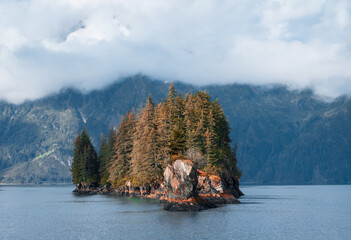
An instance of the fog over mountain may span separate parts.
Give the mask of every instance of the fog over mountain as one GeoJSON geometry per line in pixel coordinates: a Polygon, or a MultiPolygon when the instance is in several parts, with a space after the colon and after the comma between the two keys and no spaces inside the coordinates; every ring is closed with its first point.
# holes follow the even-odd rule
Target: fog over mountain
{"type": "MultiPolygon", "coordinates": [[[[238,163],[243,172],[241,181],[248,183],[302,184],[307,183],[330,184],[351,183],[351,101],[344,97],[340,97],[330,102],[321,101],[310,90],[300,91],[291,91],[279,85],[269,88],[238,84],[229,84],[222,86],[214,85],[204,88],[214,99],[218,98],[231,127],[232,145],[238,143],[238,163]]],[[[42,183],[71,182],[70,170],[73,151],[73,142],[81,128],[85,125],[94,145],[98,149],[101,132],[107,134],[109,127],[118,125],[122,115],[132,108],[137,109],[144,103],[150,92],[157,103],[167,96],[169,84],[164,81],[156,81],[142,75],[138,75],[111,85],[104,89],[87,94],[71,89],[67,89],[57,94],[35,101],[28,101],[19,105],[0,102],[0,182],[11,183],[42,183]]],[[[197,87],[176,82],[176,89],[183,93],[195,91],[197,87]]]]}
{"type": "Polygon", "coordinates": [[[344,0],[262,0],[237,0],[229,1],[207,0],[171,0],[167,1],[119,0],[62,0],[58,1],[40,0],[0,0],[0,180],[6,182],[70,182],[69,170],[72,156],[72,141],[81,127],[86,124],[96,147],[101,133],[106,132],[111,124],[118,125],[121,115],[131,108],[138,108],[150,92],[158,103],[166,96],[169,81],[176,80],[178,89],[185,92],[204,88],[214,97],[219,98],[233,130],[232,139],[239,144],[238,159],[244,173],[242,181],[260,183],[350,183],[351,106],[349,98],[351,91],[351,2],[344,0]]]}
{"type": "Polygon", "coordinates": [[[33,100],[58,92],[63,88],[72,87],[85,91],[103,88],[117,79],[140,73],[159,79],[176,80],[195,85],[238,83],[263,84],[283,84],[293,89],[313,88],[317,94],[334,97],[351,93],[351,45],[350,2],[342,0],[293,0],[289,1],[273,0],[258,1],[250,0],[221,1],[213,0],[179,0],[161,1],[123,0],[89,1],[76,0],[46,1],[39,0],[19,1],[0,1],[0,99],[13,103],[21,103],[27,99],[33,100]]]}

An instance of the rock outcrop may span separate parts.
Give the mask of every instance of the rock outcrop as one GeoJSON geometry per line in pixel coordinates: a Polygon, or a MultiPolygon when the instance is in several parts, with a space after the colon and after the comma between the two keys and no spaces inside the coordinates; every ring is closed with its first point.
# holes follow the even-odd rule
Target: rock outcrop
{"type": "Polygon", "coordinates": [[[210,175],[205,172],[198,170],[198,184],[197,189],[199,197],[212,203],[217,204],[224,204],[241,203],[237,199],[230,191],[226,190],[222,180],[219,176],[214,175],[210,175]]]}
{"type": "Polygon", "coordinates": [[[198,182],[196,165],[192,161],[188,160],[176,160],[172,165],[168,165],[165,170],[164,175],[164,184],[165,192],[164,196],[161,200],[164,204],[164,209],[172,211],[195,211],[217,207],[214,204],[203,199],[198,196],[197,188],[198,182]]]}
{"type": "Polygon", "coordinates": [[[122,187],[116,188],[111,190],[111,193],[115,195],[122,196],[140,197],[145,198],[159,198],[163,196],[164,192],[163,184],[156,184],[143,186],[137,187],[132,185],[130,181],[128,181],[124,187],[122,187]]]}
{"type": "Polygon", "coordinates": [[[78,184],[77,183],[76,187],[73,192],[79,194],[95,194],[99,191],[102,191],[107,189],[105,188],[99,188],[96,186],[87,184],[83,182],[82,182],[78,184]]]}
{"type": "Polygon", "coordinates": [[[239,180],[229,174],[228,172],[224,171],[223,172],[221,175],[221,178],[224,189],[226,191],[231,194],[237,198],[244,195],[239,188],[239,180]]]}
{"type": "Polygon", "coordinates": [[[212,175],[197,169],[196,165],[191,160],[185,159],[179,159],[174,161],[172,165],[168,165],[164,172],[164,182],[160,184],[156,184],[144,186],[134,186],[128,181],[124,187],[114,188],[105,187],[99,188],[92,186],[86,186],[80,183],[73,192],[80,194],[112,194],[120,196],[126,196],[146,198],[154,198],[159,199],[164,205],[164,210],[175,211],[197,211],[217,207],[217,204],[227,204],[240,203],[237,198],[243,195],[239,188],[239,181],[225,173],[220,176],[212,175]]]}

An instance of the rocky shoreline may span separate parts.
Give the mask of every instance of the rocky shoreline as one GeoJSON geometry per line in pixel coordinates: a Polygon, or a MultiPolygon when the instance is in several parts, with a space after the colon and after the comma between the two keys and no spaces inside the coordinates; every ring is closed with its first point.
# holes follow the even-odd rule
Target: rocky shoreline
{"type": "Polygon", "coordinates": [[[128,181],[124,187],[116,188],[105,187],[99,188],[92,186],[86,186],[82,183],[78,184],[76,188],[73,192],[77,194],[108,194],[120,196],[125,196],[158,199],[164,204],[164,209],[171,211],[197,211],[217,207],[217,204],[236,204],[241,202],[237,199],[244,194],[239,190],[239,180],[235,179],[224,172],[221,176],[211,175],[203,171],[197,169],[197,166],[191,160],[185,159],[179,159],[174,161],[172,165],[168,165],[164,172],[164,183],[138,187],[134,186],[128,181]]]}

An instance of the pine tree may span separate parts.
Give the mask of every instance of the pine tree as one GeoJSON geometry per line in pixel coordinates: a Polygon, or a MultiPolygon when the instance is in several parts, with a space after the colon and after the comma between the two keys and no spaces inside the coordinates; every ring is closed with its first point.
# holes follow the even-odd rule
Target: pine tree
{"type": "Polygon", "coordinates": [[[176,112],[175,105],[176,95],[176,91],[174,87],[174,83],[172,82],[169,88],[169,91],[167,99],[163,103],[166,114],[167,130],[168,137],[169,139],[174,126],[175,112],[176,112]]]}
{"type": "Polygon", "coordinates": [[[174,85],[174,84],[172,81],[171,84],[168,90],[169,90],[168,95],[168,99],[167,97],[166,104],[169,105],[173,105],[174,102],[176,97],[176,91],[174,85]]]}
{"type": "Polygon", "coordinates": [[[195,141],[196,137],[197,133],[196,135],[195,127],[197,123],[197,119],[196,114],[194,110],[194,98],[192,94],[186,94],[186,96],[184,102],[184,120],[187,136],[187,148],[190,149],[195,149],[196,147],[195,141]]]}
{"type": "Polygon", "coordinates": [[[101,186],[110,185],[109,181],[109,173],[108,169],[111,163],[113,154],[113,149],[115,137],[115,132],[113,128],[112,126],[109,131],[108,140],[103,133],[100,140],[99,161],[100,166],[99,170],[100,180],[100,184],[101,186]]]}
{"type": "Polygon", "coordinates": [[[115,136],[115,140],[113,150],[113,154],[111,162],[111,166],[109,170],[109,182],[111,182],[114,187],[122,186],[127,182],[125,181],[131,180],[131,156],[133,148],[133,138],[135,131],[136,117],[134,112],[128,112],[125,117],[123,117],[121,122],[118,128],[115,136]]]}
{"type": "Polygon", "coordinates": [[[184,121],[184,109],[185,111],[184,101],[183,97],[179,94],[176,98],[174,102],[174,116],[171,122],[172,126],[171,137],[170,135],[169,144],[170,154],[173,155],[182,155],[186,150],[186,141],[187,143],[186,136],[186,127],[184,121]]]}
{"type": "Polygon", "coordinates": [[[94,187],[98,186],[99,180],[99,164],[97,155],[95,150],[91,143],[90,139],[84,127],[81,134],[77,136],[75,143],[74,155],[73,159],[72,168],[72,181],[76,184],[80,183],[84,183],[85,185],[94,187]]]}
{"type": "Polygon", "coordinates": [[[165,105],[160,103],[155,109],[155,122],[157,127],[156,131],[156,135],[157,141],[155,146],[154,147],[156,150],[156,157],[157,165],[160,166],[158,175],[162,177],[165,167],[166,169],[167,164],[170,163],[170,156],[169,152],[170,152],[168,144],[169,140],[168,125],[167,118],[167,114],[165,109],[165,105]]]}
{"type": "Polygon", "coordinates": [[[186,135],[184,131],[184,124],[181,122],[177,123],[176,124],[176,125],[172,131],[170,141],[169,139],[169,144],[170,154],[173,155],[182,155],[186,150],[186,135]]]}
{"type": "Polygon", "coordinates": [[[185,122],[184,121],[184,116],[185,106],[184,99],[181,94],[178,94],[176,98],[175,97],[174,106],[174,116],[173,123],[185,122]]]}
{"type": "Polygon", "coordinates": [[[84,171],[83,166],[84,168],[83,162],[81,158],[82,157],[81,154],[82,151],[81,146],[81,137],[79,133],[75,140],[74,145],[74,156],[73,158],[71,170],[72,174],[72,182],[75,184],[79,184],[82,180],[83,182],[82,173],[84,171]]]}
{"type": "MultiPolygon", "coordinates": [[[[167,99],[155,107],[150,95],[144,107],[137,115],[128,112],[121,122],[116,132],[107,139],[102,137],[99,159],[101,184],[103,185],[109,182],[115,187],[126,185],[126,181],[131,181],[133,185],[138,186],[150,185],[154,183],[160,183],[163,179],[163,172],[167,164],[172,161],[171,156],[184,154],[193,159],[200,168],[212,174],[220,175],[223,171],[239,178],[242,172],[237,168],[236,151],[237,147],[231,148],[230,129],[228,122],[218,101],[211,101],[211,96],[205,92],[197,92],[193,94],[186,94],[184,99],[180,93],[177,96],[173,82],[170,87],[167,99]]],[[[72,173],[73,183],[96,181],[95,172],[96,166],[93,148],[84,128],[82,133],[78,135],[75,144],[74,160],[72,166],[72,173]]]]}
{"type": "Polygon", "coordinates": [[[81,134],[81,140],[83,148],[83,154],[82,158],[84,161],[84,171],[83,178],[85,183],[92,186],[97,186],[99,181],[99,164],[96,152],[94,148],[91,143],[89,135],[87,133],[85,128],[84,128],[81,134]]]}
{"type": "Polygon", "coordinates": [[[132,163],[132,169],[133,183],[136,185],[145,185],[154,183],[158,178],[159,167],[161,167],[157,165],[157,153],[155,148],[156,144],[156,136],[155,111],[153,102],[151,96],[148,97],[145,108],[139,113],[139,117],[136,125],[136,129],[133,140],[132,163]]]}

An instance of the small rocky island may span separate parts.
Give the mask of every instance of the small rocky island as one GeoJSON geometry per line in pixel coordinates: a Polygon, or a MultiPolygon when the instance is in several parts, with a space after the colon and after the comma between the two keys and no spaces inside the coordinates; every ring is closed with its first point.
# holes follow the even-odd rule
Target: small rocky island
{"type": "Polygon", "coordinates": [[[145,107],[137,114],[133,112],[128,112],[121,122],[117,130],[111,129],[107,139],[102,136],[98,155],[95,150],[85,129],[76,137],[72,170],[72,178],[77,187],[74,191],[77,194],[113,194],[121,196],[128,196],[159,199],[164,205],[164,210],[175,211],[197,211],[215,207],[219,204],[225,204],[240,203],[238,198],[243,195],[239,188],[239,182],[241,171],[237,169],[236,147],[231,148],[230,131],[229,125],[217,100],[213,102],[207,92],[196,92],[195,94],[177,95],[172,82],[168,96],[162,103],[155,106],[150,96],[147,100],[145,107]]]}

